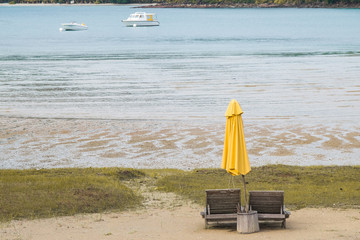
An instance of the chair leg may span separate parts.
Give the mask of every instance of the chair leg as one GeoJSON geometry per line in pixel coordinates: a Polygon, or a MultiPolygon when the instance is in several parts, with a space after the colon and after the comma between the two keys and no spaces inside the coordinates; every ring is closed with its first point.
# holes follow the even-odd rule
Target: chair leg
{"type": "Polygon", "coordinates": [[[285,229],[286,229],[286,220],[283,220],[282,225],[281,227],[285,229]]]}
{"type": "Polygon", "coordinates": [[[205,229],[208,229],[209,227],[209,225],[206,219],[205,220],[205,229]]]}

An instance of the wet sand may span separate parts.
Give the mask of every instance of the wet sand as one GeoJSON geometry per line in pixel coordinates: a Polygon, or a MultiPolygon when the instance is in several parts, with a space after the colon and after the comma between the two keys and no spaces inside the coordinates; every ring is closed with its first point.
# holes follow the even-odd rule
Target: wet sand
{"type": "MultiPolygon", "coordinates": [[[[222,155],[225,122],[194,121],[144,120],[107,120],[85,119],[54,119],[16,118],[0,117],[0,168],[15,168],[19,169],[34,168],[81,167],[112,167],[110,166],[141,168],[177,168],[186,170],[196,168],[219,167],[222,155]]],[[[248,121],[245,125],[245,136],[250,160],[253,166],[272,164],[306,165],[359,165],[360,145],[360,126],[345,127],[340,125],[302,125],[297,123],[291,124],[275,124],[271,121],[266,122],[248,121]]]]}

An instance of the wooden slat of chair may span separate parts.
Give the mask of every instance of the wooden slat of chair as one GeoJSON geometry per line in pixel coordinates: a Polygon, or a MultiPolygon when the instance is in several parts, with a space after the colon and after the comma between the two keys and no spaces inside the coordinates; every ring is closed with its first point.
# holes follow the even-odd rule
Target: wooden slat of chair
{"type": "Polygon", "coordinates": [[[282,221],[282,227],[286,228],[286,219],[291,213],[285,212],[284,201],[284,191],[249,191],[249,203],[250,209],[258,212],[258,220],[269,220],[282,221]]]}
{"type": "Polygon", "coordinates": [[[206,208],[205,213],[200,213],[205,219],[205,227],[207,228],[209,222],[217,222],[215,223],[224,222],[232,222],[236,223],[238,210],[241,204],[241,194],[240,189],[215,189],[211,190],[206,190],[206,208]]]}

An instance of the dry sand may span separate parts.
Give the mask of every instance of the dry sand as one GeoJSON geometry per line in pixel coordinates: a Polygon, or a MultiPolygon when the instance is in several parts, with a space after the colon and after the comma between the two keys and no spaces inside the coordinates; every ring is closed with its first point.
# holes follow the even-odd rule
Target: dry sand
{"type": "Polygon", "coordinates": [[[216,240],[220,239],[224,240],[231,239],[272,239],[276,240],[287,239],[322,239],[326,240],[333,239],[360,239],[360,210],[308,209],[293,211],[291,216],[287,221],[287,229],[282,229],[278,223],[266,224],[260,224],[260,232],[251,234],[239,234],[236,230],[236,226],[216,227],[209,229],[204,229],[204,222],[199,213],[202,207],[198,206],[193,206],[185,205],[185,206],[170,208],[161,208],[150,209],[134,212],[83,215],[37,220],[15,221],[1,225],[0,230],[0,239],[5,240],[65,240],[70,239],[83,240],[97,240],[104,239],[109,240],[113,239],[119,240],[132,239],[136,240],[145,239],[160,239],[158,240],[183,239],[191,240],[199,239],[216,240]]]}

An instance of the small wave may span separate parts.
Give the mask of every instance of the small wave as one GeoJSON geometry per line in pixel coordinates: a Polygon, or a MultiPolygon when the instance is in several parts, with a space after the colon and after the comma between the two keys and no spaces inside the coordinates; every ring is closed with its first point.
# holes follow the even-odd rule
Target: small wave
{"type": "Polygon", "coordinates": [[[315,52],[289,52],[269,53],[262,53],[254,54],[252,55],[265,56],[272,56],[289,57],[293,57],[312,56],[360,56],[360,52],[358,51],[319,51],[315,52]]]}
{"type": "Polygon", "coordinates": [[[171,59],[192,58],[211,57],[234,56],[252,56],[275,57],[292,57],[315,56],[360,56],[360,51],[327,51],[305,52],[233,52],[229,53],[225,52],[212,53],[208,52],[182,52],[184,53],[176,52],[157,53],[117,54],[77,54],[55,55],[14,55],[0,56],[0,61],[70,61],[68,60],[77,61],[89,61],[122,60],[135,60],[158,59],[171,59]]]}
{"type": "Polygon", "coordinates": [[[149,59],[153,59],[155,58],[160,59],[177,58],[181,58],[185,56],[182,54],[175,54],[167,53],[163,54],[151,53],[145,53],[143,54],[77,54],[55,55],[16,55],[0,56],[0,61],[56,61],[81,60],[81,61],[112,60],[118,60],[149,59]]]}
{"type": "Polygon", "coordinates": [[[302,41],[305,39],[301,39],[283,38],[253,38],[233,37],[214,37],[212,38],[197,38],[189,39],[189,41],[200,42],[256,42],[254,43],[263,42],[287,42],[302,41]]]}

